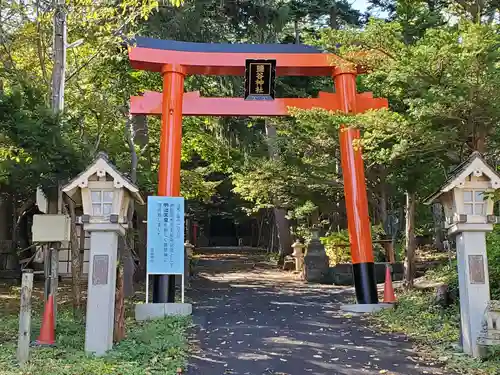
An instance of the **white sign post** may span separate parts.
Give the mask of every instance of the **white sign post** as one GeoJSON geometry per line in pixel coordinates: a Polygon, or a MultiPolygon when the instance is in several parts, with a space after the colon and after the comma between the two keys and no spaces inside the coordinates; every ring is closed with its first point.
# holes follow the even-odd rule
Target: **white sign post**
{"type": "Polygon", "coordinates": [[[147,238],[146,303],[136,305],[136,320],[145,320],[163,317],[167,315],[190,315],[192,311],[192,306],[184,302],[185,279],[184,270],[185,255],[184,238],[184,198],[177,197],[149,196],[148,201],[147,238]],[[181,275],[181,303],[149,303],[149,275],[181,275]]]}

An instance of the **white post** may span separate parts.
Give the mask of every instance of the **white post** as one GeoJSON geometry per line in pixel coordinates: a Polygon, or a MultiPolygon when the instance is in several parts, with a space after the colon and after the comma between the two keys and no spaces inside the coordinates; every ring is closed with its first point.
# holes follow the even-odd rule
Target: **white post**
{"type": "Polygon", "coordinates": [[[458,224],[453,228],[452,232],[456,234],[460,303],[462,336],[464,352],[475,357],[479,357],[479,352],[477,341],[481,331],[484,314],[490,298],[488,267],[486,247],[486,233],[492,229],[492,225],[488,224],[458,224]]]}
{"type": "Polygon", "coordinates": [[[115,299],[117,256],[118,241],[119,235],[125,235],[123,227],[119,224],[107,223],[101,224],[85,224],[85,230],[90,232],[90,258],[88,282],[87,317],[86,316],[85,350],[88,353],[93,353],[98,356],[103,355],[112,348],[113,341],[115,299]]]}
{"type": "Polygon", "coordinates": [[[21,367],[29,360],[29,352],[31,328],[31,299],[33,287],[33,270],[29,269],[24,269],[22,276],[21,295],[20,306],[19,327],[17,353],[17,358],[21,367]]]}

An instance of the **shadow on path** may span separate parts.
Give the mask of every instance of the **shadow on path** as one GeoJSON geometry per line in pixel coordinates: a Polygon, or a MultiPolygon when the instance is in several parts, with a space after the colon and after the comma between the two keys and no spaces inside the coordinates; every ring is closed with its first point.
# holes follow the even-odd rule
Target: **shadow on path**
{"type": "Polygon", "coordinates": [[[224,374],[245,375],[328,375],[343,374],[347,375],[370,374],[405,375],[430,374],[451,374],[446,371],[425,363],[417,357],[405,336],[381,334],[371,329],[363,316],[355,317],[343,314],[339,309],[340,303],[353,295],[343,288],[327,285],[311,285],[301,282],[294,274],[276,270],[258,254],[209,254],[201,257],[196,270],[198,277],[194,280],[189,294],[193,301],[194,321],[196,325],[193,341],[195,351],[189,361],[188,375],[220,375],[224,374]]]}

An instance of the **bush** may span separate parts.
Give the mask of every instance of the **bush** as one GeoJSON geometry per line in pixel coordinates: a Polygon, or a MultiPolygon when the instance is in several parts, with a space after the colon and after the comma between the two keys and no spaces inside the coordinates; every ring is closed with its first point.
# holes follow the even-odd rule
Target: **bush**
{"type": "Polygon", "coordinates": [[[410,336],[428,344],[439,344],[449,348],[453,344],[458,342],[459,338],[459,327],[460,317],[458,305],[453,305],[448,308],[443,308],[434,303],[434,294],[422,291],[413,290],[398,295],[398,304],[396,309],[383,310],[378,316],[385,322],[387,326],[393,330],[405,332],[410,336]]]}
{"type": "Polygon", "coordinates": [[[340,231],[331,233],[325,237],[321,237],[321,241],[325,247],[325,251],[329,259],[330,265],[334,266],[335,265],[341,263],[347,263],[351,262],[351,257],[349,237],[347,230],[342,230],[340,231]]]}
{"type": "MultiPolygon", "coordinates": [[[[321,241],[325,247],[326,254],[329,258],[331,266],[341,263],[350,263],[351,261],[350,243],[348,231],[349,230],[345,229],[337,232],[332,232],[321,238],[321,241]]],[[[380,224],[372,227],[371,232],[373,241],[380,240],[385,237],[385,232],[380,224]]],[[[380,244],[373,244],[373,246],[375,261],[385,261],[385,251],[380,244]]]]}
{"type": "Polygon", "coordinates": [[[487,248],[489,271],[490,288],[491,294],[491,298],[496,300],[500,299],[500,225],[495,225],[494,230],[487,235],[487,248]]]}
{"type": "Polygon", "coordinates": [[[458,262],[454,261],[450,264],[433,269],[427,271],[425,275],[426,279],[442,283],[448,285],[448,291],[452,294],[458,296],[458,292],[459,288],[458,283],[458,276],[457,263],[458,262]]]}
{"type": "MultiPolygon", "coordinates": [[[[7,303],[10,300],[19,298],[19,288],[15,287],[5,294],[0,293],[0,375],[107,375],[111,374],[130,375],[172,375],[177,374],[177,369],[185,366],[188,348],[187,330],[191,323],[191,317],[167,317],[163,319],[147,322],[137,322],[132,318],[127,319],[127,338],[119,343],[105,356],[96,358],[85,354],[84,350],[85,332],[84,322],[74,320],[69,304],[59,305],[57,323],[56,348],[31,348],[30,353],[30,360],[24,368],[20,369],[16,360],[16,351],[18,320],[18,308],[8,308],[7,303]]],[[[31,337],[36,338],[39,332],[41,319],[42,305],[41,301],[35,298],[34,303],[32,332],[31,337]]]]}
{"type": "MultiPolygon", "coordinates": [[[[376,314],[373,320],[385,330],[393,332],[403,332],[418,342],[424,344],[420,349],[424,350],[431,356],[447,362],[447,367],[460,374],[475,375],[496,375],[500,373],[500,361],[498,357],[483,362],[457,353],[456,346],[459,342],[460,330],[460,314],[458,300],[449,307],[443,307],[436,303],[435,290],[420,290],[415,289],[398,293],[398,301],[397,308],[384,310],[376,314]]],[[[425,279],[448,284],[450,291],[458,290],[458,275],[455,263],[440,268],[428,271],[425,275],[425,279]]]]}

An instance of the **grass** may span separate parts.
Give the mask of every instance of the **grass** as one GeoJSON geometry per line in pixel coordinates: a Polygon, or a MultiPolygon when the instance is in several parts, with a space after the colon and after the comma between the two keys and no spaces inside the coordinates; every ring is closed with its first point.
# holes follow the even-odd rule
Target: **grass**
{"type": "MultiPolygon", "coordinates": [[[[413,339],[418,345],[421,352],[446,363],[447,367],[459,374],[476,375],[500,375],[500,360],[498,356],[494,359],[483,362],[458,352],[457,348],[460,332],[460,313],[457,303],[448,308],[442,308],[434,303],[434,291],[412,290],[398,294],[398,304],[396,309],[384,310],[374,316],[374,321],[382,330],[394,332],[403,332],[413,339]]],[[[431,276],[446,279],[446,273],[434,271],[431,276]]]]}
{"type": "MultiPolygon", "coordinates": [[[[7,375],[116,375],[137,375],[141,374],[156,375],[174,375],[185,366],[188,346],[187,337],[187,330],[191,323],[190,318],[184,317],[168,317],[164,319],[143,323],[137,322],[131,317],[127,317],[127,338],[114,347],[106,356],[98,358],[84,354],[84,341],[85,329],[83,321],[75,321],[72,316],[70,306],[63,292],[61,295],[62,303],[58,305],[58,318],[56,336],[57,348],[31,348],[29,363],[21,369],[16,362],[16,353],[18,322],[19,287],[4,287],[0,291],[0,375],[7,375]]],[[[39,289],[33,297],[35,303],[33,307],[32,340],[36,339],[39,331],[39,325],[42,308],[39,289]]]]}

